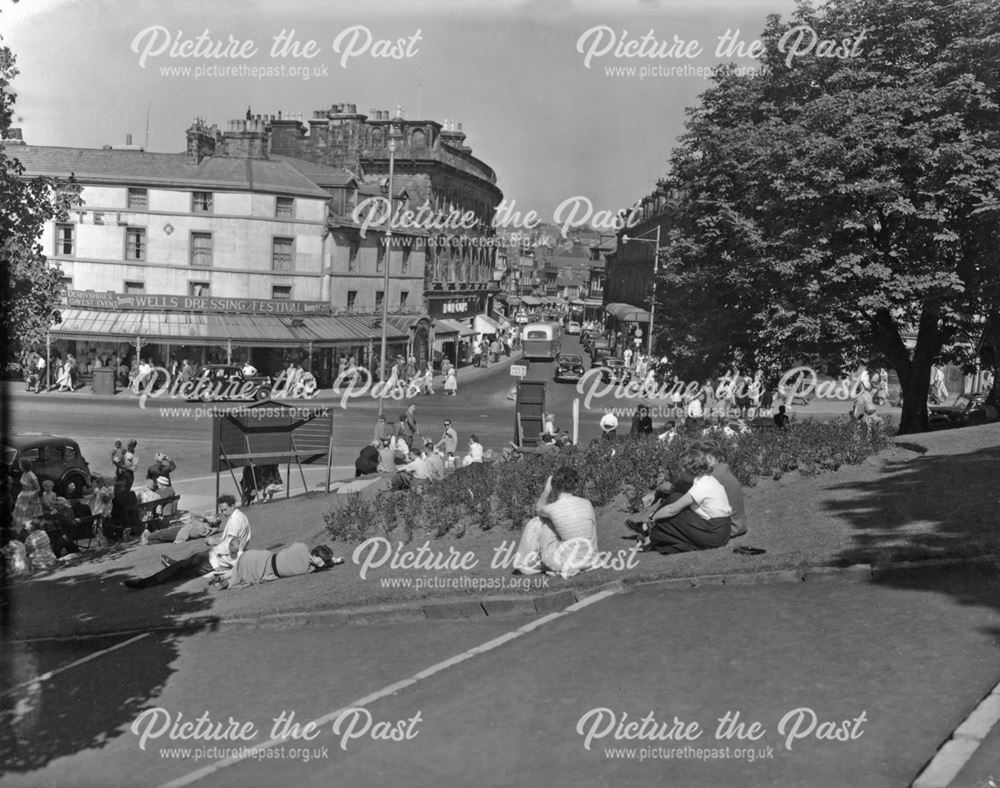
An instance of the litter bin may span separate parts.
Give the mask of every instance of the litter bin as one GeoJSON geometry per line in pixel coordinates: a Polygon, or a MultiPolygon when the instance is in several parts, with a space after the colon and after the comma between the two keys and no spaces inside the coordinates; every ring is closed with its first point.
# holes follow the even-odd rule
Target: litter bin
{"type": "Polygon", "coordinates": [[[94,395],[114,395],[116,391],[115,371],[110,368],[98,368],[93,371],[92,389],[94,395]]]}

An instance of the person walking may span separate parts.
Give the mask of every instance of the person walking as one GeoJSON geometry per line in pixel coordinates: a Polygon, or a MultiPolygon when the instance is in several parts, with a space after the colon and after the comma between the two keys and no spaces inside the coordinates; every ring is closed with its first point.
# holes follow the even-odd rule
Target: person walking
{"type": "Polygon", "coordinates": [[[444,390],[446,395],[453,396],[457,396],[457,376],[454,368],[452,366],[449,370],[444,383],[444,390]]]}

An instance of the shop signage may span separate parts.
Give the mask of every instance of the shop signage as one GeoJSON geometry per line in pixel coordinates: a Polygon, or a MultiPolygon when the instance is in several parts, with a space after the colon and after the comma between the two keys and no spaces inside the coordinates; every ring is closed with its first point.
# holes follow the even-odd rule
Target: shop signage
{"type": "Polygon", "coordinates": [[[174,311],[285,316],[330,315],[330,305],[324,302],[217,297],[166,295],[129,295],[107,292],[68,290],[65,301],[69,307],[123,311],[174,311]]]}
{"type": "Polygon", "coordinates": [[[512,364],[509,371],[510,375],[515,377],[522,378],[526,377],[527,373],[527,365],[520,365],[512,364]]]}

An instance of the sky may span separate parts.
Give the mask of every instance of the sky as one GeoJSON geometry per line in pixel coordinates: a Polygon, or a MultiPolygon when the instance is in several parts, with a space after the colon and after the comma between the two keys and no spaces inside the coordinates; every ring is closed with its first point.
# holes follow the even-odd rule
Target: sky
{"type": "Polygon", "coordinates": [[[87,0],[0,0],[0,35],[17,57],[15,122],[29,144],[92,147],[124,145],[127,133],[141,146],[153,151],[183,151],[186,129],[196,117],[221,126],[247,112],[312,117],[312,112],[340,102],[356,104],[360,112],[401,107],[405,118],[461,121],[471,150],[497,173],[499,187],[518,210],[535,210],[543,222],[583,224],[631,204],[652,191],[684,126],[685,112],[712,83],[692,71],[728,61],[753,69],[756,60],[718,51],[721,36],[748,46],[760,34],[768,14],[790,15],[793,0],[494,0],[488,3],[451,0],[307,0],[290,4],[235,0],[87,0]],[[285,51],[275,50],[275,41],[284,34],[285,51]]]}

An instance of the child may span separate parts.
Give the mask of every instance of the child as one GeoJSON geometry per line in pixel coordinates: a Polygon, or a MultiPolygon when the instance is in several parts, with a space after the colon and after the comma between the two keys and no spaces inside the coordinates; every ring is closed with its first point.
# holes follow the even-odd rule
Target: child
{"type": "Polygon", "coordinates": [[[125,453],[122,442],[121,440],[116,440],[113,445],[113,450],[111,456],[112,463],[116,468],[123,462],[125,453]]]}
{"type": "Polygon", "coordinates": [[[57,559],[51,548],[51,543],[48,534],[32,519],[25,525],[29,533],[25,541],[25,547],[33,569],[47,569],[56,565],[57,559]]]}

